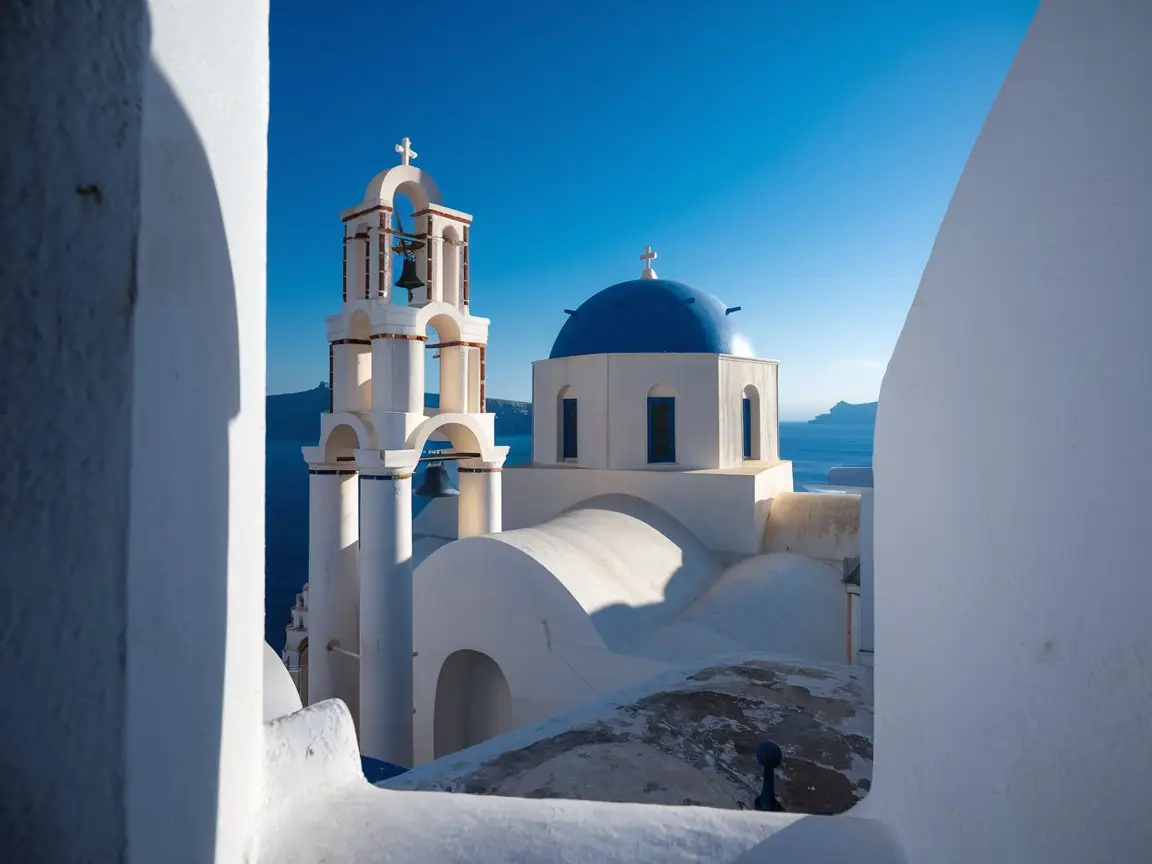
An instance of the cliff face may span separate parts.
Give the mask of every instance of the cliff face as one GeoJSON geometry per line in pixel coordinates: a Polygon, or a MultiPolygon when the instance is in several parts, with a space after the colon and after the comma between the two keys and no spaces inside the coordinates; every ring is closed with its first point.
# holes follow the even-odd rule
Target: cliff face
{"type": "MultiPolygon", "coordinates": [[[[312,390],[288,394],[270,395],[266,397],[266,437],[270,440],[297,441],[303,443],[316,442],[319,431],[319,414],[328,410],[329,398],[327,385],[322,384],[312,390]]],[[[496,414],[496,435],[501,436],[531,434],[531,403],[491,398],[486,402],[488,411],[496,414]]],[[[425,395],[425,406],[438,406],[439,394],[429,393],[425,395]]]]}
{"type": "Polygon", "coordinates": [[[878,402],[854,404],[840,401],[830,409],[828,413],[820,415],[807,422],[815,424],[871,425],[875,423],[878,402]]]}

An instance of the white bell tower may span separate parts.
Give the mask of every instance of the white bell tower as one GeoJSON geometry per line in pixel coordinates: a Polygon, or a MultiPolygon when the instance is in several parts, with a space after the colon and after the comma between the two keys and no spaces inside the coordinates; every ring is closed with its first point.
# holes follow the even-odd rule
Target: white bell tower
{"type": "Polygon", "coordinates": [[[322,415],[319,445],[302,449],[310,470],[308,701],[344,698],[356,719],[363,754],[407,767],[412,764],[412,478],[429,439],[450,445],[439,457],[457,460],[460,470],[459,537],[501,531],[501,470],[508,448],[494,444],[494,415],[485,412],[485,365],[489,320],[471,316],[469,271],[470,215],[445,207],[433,179],[411,163],[418,156],[407,137],[395,147],[402,163],[373,177],[360,204],[343,212],[343,309],[326,320],[330,353],[330,411],[322,415]],[[425,351],[440,352],[439,408],[425,408],[425,351]],[[396,195],[406,195],[416,210],[393,225],[396,195]],[[394,287],[402,275],[409,280],[410,290],[394,287]]]}

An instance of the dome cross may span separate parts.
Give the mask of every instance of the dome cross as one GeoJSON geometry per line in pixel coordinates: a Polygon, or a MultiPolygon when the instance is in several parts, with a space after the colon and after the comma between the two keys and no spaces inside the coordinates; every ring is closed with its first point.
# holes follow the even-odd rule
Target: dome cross
{"type": "Polygon", "coordinates": [[[644,253],[640,257],[644,262],[644,267],[641,278],[649,279],[653,279],[657,278],[655,271],[652,269],[651,262],[658,257],[658,253],[654,252],[650,244],[646,246],[644,253]]]}

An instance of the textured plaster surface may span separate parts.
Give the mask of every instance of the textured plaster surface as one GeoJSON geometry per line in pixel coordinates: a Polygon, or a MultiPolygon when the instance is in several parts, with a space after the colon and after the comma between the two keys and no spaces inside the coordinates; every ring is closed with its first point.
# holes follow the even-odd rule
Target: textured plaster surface
{"type": "Polygon", "coordinates": [[[0,619],[0,685],[5,695],[0,721],[0,857],[4,861],[118,861],[126,846],[124,777],[126,693],[125,653],[132,353],[131,322],[136,295],[135,254],[140,197],[141,97],[147,52],[144,36],[145,4],[139,0],[109,0],[95,5],[31,1],[0,4],[0,283],[0,619]]]}
{"type": "Polygon", "coordinates": [[[821,814],[844,813],[866,794],[870,784],[872,763],[871,687],[866,669],[776,659],[758,658],[666,674],[608,698],[554,717],[528,730],[520,730],[428,764],[383,784],[392,789],[441,790],[489,795],[705,806],[733,809],[749,807],[760,788],[763,772],[753,756],[757,743],[770,737],[782,746],[785,761],[777,773],[779,798],[788,811],[821,814]]]}
{"type": "Polygon", "coordinates": [[[779,862],[851,861],[855,864],[899,864],[905,860],[880,823],[848,816],[825,817],[736,811],[702,807],[671,807],[551,799],[547,800],[378,789],[366,783],[359,768],[351,719],[342,703],[329,700],[283,718],[266,726],[267,779],[260,860],[282,864],[311,864],[318,861],[401,864],[597,864],[647,862],[707,864],[773,864],[779,862]]]}
{"type": "Polygon", "coordinates": [[[1145,801],[1152,762],[1147,730],[1152,711],[1152,583],[1149,579],[1147,490],[1152,484],[1149,454],[1152,293],[1152,98],[1152,5],[1142,0],[1044,0],[969,159],[943,223],[883,383],[875,440],[877,762],[874,789],[862,806],[893,824],[913,860],[940,864],[1121,862],[1152,861],[1152,827],[1145,801]]]}

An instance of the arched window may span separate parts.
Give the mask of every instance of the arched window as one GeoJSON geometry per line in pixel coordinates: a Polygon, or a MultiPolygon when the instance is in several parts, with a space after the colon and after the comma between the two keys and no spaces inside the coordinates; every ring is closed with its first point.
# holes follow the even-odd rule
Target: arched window
{"type": "Polygon", "coordinates": [[[742,451],[742,458],[746,460],[757,460],[761,458],[760,411],[760,402],[758,390],[752,385],[747,385],[742,392],[741,419],[742,451]]]}
{"type": "Polygon", "coordinates": [[[676,435],[675,405],[676,399],[675,390],[662,384],[650,389],[647,401],[648,435],[647,458],[648,463],[674,463],[676,459],[676,435]]]}
{"type": "Polygon", "coordinates": [[[575,461],[578,457],[578,403],[575,392],[571,386],[567,385],[558,392],[558,461],[575,461]]]}

